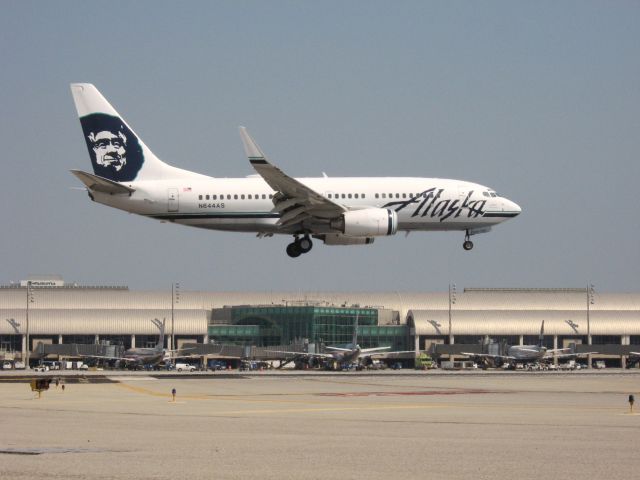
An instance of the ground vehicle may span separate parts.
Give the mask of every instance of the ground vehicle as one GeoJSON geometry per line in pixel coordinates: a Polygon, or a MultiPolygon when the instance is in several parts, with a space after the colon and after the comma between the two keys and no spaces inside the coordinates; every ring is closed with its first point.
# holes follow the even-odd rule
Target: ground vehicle
{"type": "MultiPolygon", "coordinates": [[[[477,363],[467,360],[459,360],[451,361],[453,360],[441,361],[441,368],[445,370],[453,370],[472,369],[477,368],[477,363]]],[[[402,365],[399,364],[401,369],[402,365]]],[[[392,368],[396,368],[393,365],[392,368]]]]}
{"type": "Polygon", "coordinates": [[[39,372],[45,372],[49,371],[49,366],[45,365],[39,365],[35,367],[34,366],[34,371],[39,372]]]}
{"type": "Polygon", "coordinates": [[[179,372],[186,371],[192,372],[196,370],[196,367],[192,365],[185,363],[176,363],[175,368],[175,370],[179,372]]]}
{"type": "Polygon", "coordinates": [[[421,353],[415,360],[415,370],[423,370],[436,368],[436,364],[430,356],[425,353],[421,353]]]}
{"type": "Polygon", "coordinates": [[[387,365],[383,362],[379,360],[374,360],[365,368],[373,370],[383,370],[387,368],[387,365]]]}
{"type": "Polygon", "coordinates": [[[212,370],[226,370],[227,366],[226,362],[222,361],[214,360],[209,362],[209,368],[212,370]]]}
{"type": "Polygon", "coordinates": [[[54,361],[44,361],[40,364],[49,368],[49,370],[59,370],[60,368],[60,362],[54,361]]]}
{"type": "Polygon", "coordinates": [[[68,370],[75,369],[84,370],[88,370],[88,365],[85,364],[81,361],[67,361],[61,363],[61,367],[68,370]]]}

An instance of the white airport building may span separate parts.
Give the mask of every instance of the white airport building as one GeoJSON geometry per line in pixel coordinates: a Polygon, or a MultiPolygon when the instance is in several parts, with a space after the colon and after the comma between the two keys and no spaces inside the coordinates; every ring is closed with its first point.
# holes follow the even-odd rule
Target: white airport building
{"type": "Polygon", "coordinates": [[[404,343],[417,351],[424,349],[452,355],[457,355],[489,337],[515,345],[536,344],[539,339],[541,325],[544,320],[544,344],[549,348],[561,348],[572,344],[583,345],[599,353],[593,358],[602,358],[617,366],[622,365],[640,349],[640,293],[601,293],[590,288],[564,289],[540,288],[530,289],[460,288],[450,287],[443,292],[242,292],[188,291],[176,286],[164,290],[140,291],[121,286],[88,286],[66,283],[60,276],[39,276],[0,287],[0,357],[24,359],[28,351],[33,352],[39,344],[98,343],[103,342],[122,345],[127,348],[154,345],[159,333],[152,319],[164,320],[167,345],[179,346],[184,343],[207,343],[224,340],[216,335],[226,323],[233,327],[233,317],[224,311],[239,307],[259,307],[280,315],[284,310],[305,307],[332,309],[339,314],[344,309],[375,311],[375,322],[378,327],[397,327],[395,335],[407,336],[404,343]]]}

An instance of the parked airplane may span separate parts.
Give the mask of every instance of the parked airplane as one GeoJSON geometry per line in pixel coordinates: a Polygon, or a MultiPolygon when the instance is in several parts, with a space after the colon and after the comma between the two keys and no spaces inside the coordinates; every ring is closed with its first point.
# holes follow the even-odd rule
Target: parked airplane
{"type": "Polygon", "coordinates": [[[294,236],[286,251],[291,258],[311,251],[313,238],[321,240],[327,245],[359,245],[372,243],[376,237],[390,236],[399,231],[439,231],[456,230],[465,232],[464,250],[473,249],[472,235],[487,232],[494,226],[522,212],[518,205],[485,186],[460,180],[400,177],[308,178],[293,178],[271,163],[242,126],[240,132],[246,153],[257,174],[246,178],[214,178],[174,167],[157,158],[92,84],[71,84],[71,90],[93,166],[93,174],[78,170],[70,170],[86,187],[90,198],[98,203],[154,219],[207,229],[242,232],[254,232],[259,237],[281,234],[294,236]]]}
{"type": "MultiPolygon", "coordinates": [[[[548,349],[543,346],[544,334],[544,319],[541,326],[538,345],[514,345],[506,347],[506,354],[489,354],[462,352],[462,355],[466,355],[486,366],[498,366],[504,364],[512,366],[518,364],[539,362],[549,360],[555,357],[561,358],[574,356],[578,355],[570,352],[571,348],[553,349],[548,349]]],[[[592,354],[597,352],[588,352],[592,354]]],[[[586,355],[586,353],[579,355],[586,355]]]]}
{"type": "Polygon", "coordinates": [[[154,347],[147,347],[131,348],[126,350],[121,357],[117,357],[92,355],[85,355],[85,357],[108,360],[114,360],[129,367],[150,366],[158,365],[160,363],[171,359],[173,350],[164,349],[164,341],[165,321],[161,322],[157,319],[151,320],[160,330],[160,334],[158,342],[154,347]]]}
{"type": "Polygon", "coordinates": [[[274,353],[281,353],[297,357],[318,358],[322,359],[333,364],[332,366],[338,368],[344,368],[353,365],[362,366],[360,365],[370,363],[373,357],[380,358],[384,358],[390,355],[400,353],[414,353],[414,351],[410,351],[388,352],[390,347],[361,348],[358,342],[357,335],[358,320],[356,316],[353,334],[351,343],[344,346],[326,346],[327,353],[312,353],[284,351],[277,351],[274,353]]]}

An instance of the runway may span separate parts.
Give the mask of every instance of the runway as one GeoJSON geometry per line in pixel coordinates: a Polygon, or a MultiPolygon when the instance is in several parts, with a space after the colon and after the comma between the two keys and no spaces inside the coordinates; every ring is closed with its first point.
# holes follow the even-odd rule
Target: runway
{"type": "Polygon", "coordinates": [[[144,376],[110,377],[110,383],[66,383],[64,392],[53,385],[39,400],[26,383],[0,383],[3,434],[0,438],[0,478],[15,479],[206,479],[325,479],[330,476],[345,479],[426,478],[485,479],[591,478],[624,479],[635,478],[640,468],[636,445],[640,436],[640,415],[629,413],[628,394],[640,399],[640,376],[635,371],[592,375],[557,374],[449,375],[418,374],[326,375],[282,375],[163,378],[144,376]],[[170,393],[176,388],[175,403],[170,393]]]}

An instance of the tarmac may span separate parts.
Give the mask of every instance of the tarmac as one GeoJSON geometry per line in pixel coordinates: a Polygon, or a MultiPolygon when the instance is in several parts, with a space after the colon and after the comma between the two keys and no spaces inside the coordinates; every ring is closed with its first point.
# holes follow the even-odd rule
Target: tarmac
{"type": "Polygon", "coordinates": [[[639,478],[640,466],[637,444],[640,439],[640,403],[632,414],[628,400],[630,393],[640,400],[640,372],[618,370],[605,372],[479,372],[471,373],[395,372],[320,374],[259,374],[159,375],[102,372],[64,377],[65,389],[52,383],[39,399],[22,373],[0,377],[0,479],[328,479],[474,479],[604,478],[610,480],[639,478]]]}

